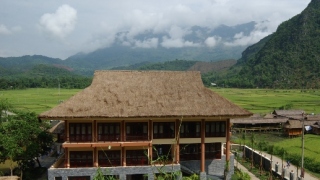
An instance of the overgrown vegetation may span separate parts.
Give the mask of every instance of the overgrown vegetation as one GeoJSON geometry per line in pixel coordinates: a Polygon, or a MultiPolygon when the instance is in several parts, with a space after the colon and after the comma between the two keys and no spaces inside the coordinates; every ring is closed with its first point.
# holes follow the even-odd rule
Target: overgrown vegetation
{"type": "MultiPolygon", "coordinates": [[[[296,166],[301,166],[301,137],[287,139],[289,138],[282,136],[282,133],[260,133],[254,136],[255,138],[255,143],[254,147],[260,151],[266,152],[275,156],[281,157],[284,162],[280,162],[282,167],[287,159],[296,166]]],[[[306,134],[304,138],[305,147],[304,166],[306,170],[313,172],[311,173],[320,178],[320,160],[316,158],[320,152],[319,145],[320,147],[320,136],[311,134],[306,134]]],[[[242,133],[237,133],[239,134],[234,134],[232,141],[236,143],[243,143],[242,133]]],[[[251,146],[251,139],[247,138],[245,142],[247,146],[251,146]]],[[[260,166],[259,164],[255,164],[256,168],[259,170],[260,166]]],[[[250,165],[247,167],[251,168],[251,161],[249,161],[250,165]]],[[[251,133],[250,135],[246,135],[251,138],[251,133]]],[[[241,160],[239,162],[243,163],[241,160]]]]}
{"type": "Polygon", "coordinates": [[[7,103],[9,102],[4,99],[0,99],[0,112],[13,112],[16,114],[3,114],[0,123],[0,162],[5,162],[7,159],[9,162],[10,174],[13,175],[15,166],[14,167],[14,163],[18,165],[18,170],[15,175],[19,175],[23,179],[29,180],[35,179],[38,174],[33,171],[42,171],[41,164],[38,158],[40,154],[41,155],[47,154],[50,149],[53,142],[53,137],[48,131],[49,125],[43,122],[39,122],[35,113],[31,112],[24,112],[18,111],[10,107],[13,107],[7,103]]]}

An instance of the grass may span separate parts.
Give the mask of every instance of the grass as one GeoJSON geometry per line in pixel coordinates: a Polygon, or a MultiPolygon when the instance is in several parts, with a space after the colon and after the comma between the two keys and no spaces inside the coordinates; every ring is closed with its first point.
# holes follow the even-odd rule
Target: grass
{"type": "Polygon", "coordinates": [[[38,88],[33,88],[35,89],[15,90],[6,90],[0,91],[0,99],[8,99],[9,102],[15,109],[27,111],[31,111],[35,112],[39,114],[52,108],[56,106],[61,102],[68,99],[75,94],[81,90],[82,89],[59,89],[61,90],[56,89],[38,88]]]}
{"type": "Polygon", "coordinates": [[[288,90],[276,89],[247,89],[225,88],[210,88],[215,92],[226,98],[237,105],[254,113],[259,113],[263,114],[272,112],[273,110],[285,107],[291,109],[298,109],[303,110],[308,113],[320,114],[320,89],[312,90],[302,90],[292,89],[288,90]]]}
{"type": "MultiPolygon", "coordinates": [[[[298,90],[264,89],[247,89],[225,88],[211,88],[212,90],[243,108],[255,113],[259,113],[264,114],[269,113],[276,109],[283,107],[293,109],[300,109],[305,111],[308,113],[320,114],[320,90],[298,90]]],[[[6,90],[0,91],[0,98],[7,98],[14,107],[21,110],[33,111],[39,114],[40,113],[49,110],[78,92],[82,89],[72,89],[42,88],[33,88],[35,89],[17,90],[6,90]]]]}
{"type": "MultiPolygon", "coordinates": [[[[258,142],[267,142],[267,145],[274,145],[278,151],[282,148],[288,153],[285,158],[290,160],[294,165],[299,165],[301,158],[302,151],[301,146],[302,144],[301,137],[291,138],[286,137],[276,132],[277,133],[255,133],[255,140],[258,144],[258,142]]],[[[320,153],[320,135],[306,134],[304,138],[304,142],[305,150],[304,148],[305,166],[308,163],[313,163],[314,166],[320,165],[320,159],[316,158],[320,153]]],[[[240,133],[232,135],[232,141],[235,143],[243,144],[240,139],[241,139],[241,134],[240,133]]],[[[251,134],[246,134],[246,145],[251,147],[251,143],[250,140],[251,134]]],[[[320,179],[320,173],[312,172],[307,171],[320,179]]],[[[257,143],[255,144],[253,149],[258,149],[257,143]]]]}

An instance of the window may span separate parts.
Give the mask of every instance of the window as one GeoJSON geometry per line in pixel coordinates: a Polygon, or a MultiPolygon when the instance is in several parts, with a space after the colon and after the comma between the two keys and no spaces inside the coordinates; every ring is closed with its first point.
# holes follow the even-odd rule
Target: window
{"type": "Polygon", "coordinates": [[[120,123],[98,123],[98,141],[120,141],[120,123]]]}
{"type": "Polygon", "coordinates": [[[148,161],[147,152],[146,150],[127,150],[126,153],[126,164],[130,166],[131,165],[148,165],[148,161]]]}
{"type": "Polygon", "coordinates": [[[206,137],[225,137],[226,135],[226,122],[224,121],[214,121],[210,122],[205,122],[205,128],[206,132],[205,133],[206,137]]]}
{"type": "Polygon", "coordinates": [[[208,159],[221,159],[221,143],[206,143],[205,146],[205,158],[208,159]]]}
{"type": "Polygon", "coordinates": [[[91,151],[70,151],[70,167],[92,167],[93,165],[93,152],[91,151]]]}
{"type": "Polygon", "coordinates": [[[148,140],[148,123],[146,122],[135,122],[133,123],[129,122],[131,123],[126,123],[126,140],[148,140]]]}
{"type": "Polygon", "coordinates": [[[160,160],[168,161],[172,161],[172,156],[171,151],[173,151],[171,145],[154,145],[152,152],[153,152],[152,158],[153,160],[157,160],[159,158],[163,158],[160,160]]]}
{"type": "Polygon", "coordinates": [[[108,150],[106,151],[99,151],[98,154],[98,160],[99,166],[106,167],[116,166],[120,166],[121,164],[121,151],[119,150],[108,150]]]}
{"type": "Polygon", "coordinates": [[[70,123],[69,126],[69,137],[70,141],[82,142],[87,141],[92,141],[92,124],[90,123],[70,123]]]}
{"type": "Polygon", "coordinates": [[[199,144],[181,144],[180,159],[181,161],[188,160],[200,160],[201,154],[200,146],[202,145],[199,144]]]}
{"type": "Polygon", "coordinates": [[[180,127],[180,137],[183,138],[199,138],[201,133],[200,134],[201,130],[201,122],[182,122],[181,126],[180,127]]]}
{"type": "Polygon", "coordinates": [[[173,122],[154,122],[153,125],[153,137],[154,139],[163,138],[174,138],[175,136],[175,123],[173,122]]]}

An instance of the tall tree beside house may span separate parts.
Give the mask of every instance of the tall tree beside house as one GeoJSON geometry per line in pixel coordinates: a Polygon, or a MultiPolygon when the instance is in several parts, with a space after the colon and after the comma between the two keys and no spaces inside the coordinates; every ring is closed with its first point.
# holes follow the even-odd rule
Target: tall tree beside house
{"type": "MultiPolygon", "coordinates": [[[[24,171],[34,168],[29,166],[33,164],[33,159],[38,157],[41,154],[45,154],[50,148],[53,141],[53,137],[47,131],[49,127],[48,127],[46,123],[40,122],[38,120],[35,113],[25,112],[19,112],[10,119],[10,121],[2,123],[0,126],[0,142],[1,154],[0,161],[10,160],[12,162],[17,162],[18,166],[21,171],[21,177],[24,171]]],[[[13,173],[13,166],[11,166],[11,176],[13,173]]],[[[37,164],[41,167],[39,160],[37,164]]]]}

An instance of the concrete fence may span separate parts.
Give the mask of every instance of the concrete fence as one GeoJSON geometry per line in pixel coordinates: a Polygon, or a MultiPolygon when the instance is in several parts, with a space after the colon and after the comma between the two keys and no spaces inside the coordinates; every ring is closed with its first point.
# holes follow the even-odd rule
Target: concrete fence
{"type": "Polygon", "coordinates": [[[296,176],[294,172],[293,171],[289,171],[289,169],[280,167],[282,166],[281,163],[272,163],[271,159],[270,158],[265,156],[265,153],[261,153],[258,151],[254,150],[253,151],[251,147],[245,146],[245,151],[243,154],[243,146],[241,146],[237,144],[232,144],[231,147],[232,152],[237,153],[239,157],[243,157],[244,154],[245,154],[246,159],[250,159],[251,160],[253,156],[253,158],[254,164],[260,166],[260,162],[262,164],[262,168],[265,172],[266,171],[270,172],[270,167],[272,168],[272,172],[274,176],[280,177],[284,176],[284,179],[287,180],[295,180],[296,178],[296,176]]]}

